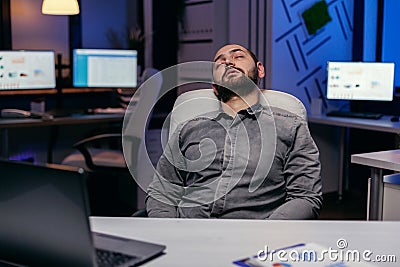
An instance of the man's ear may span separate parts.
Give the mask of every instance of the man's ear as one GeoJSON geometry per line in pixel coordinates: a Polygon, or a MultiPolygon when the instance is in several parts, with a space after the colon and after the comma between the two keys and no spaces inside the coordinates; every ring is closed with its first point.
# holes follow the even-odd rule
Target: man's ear
{"type": "Polygon", "coordinates": [[[264,66],[261,62],[257,62],[257,66],[258,76],[260,79],[264,78],[265,74],[265,70],[264,66]]]}
{"type": "Polygon", "coordinates": [[[212,84],[212,88],[215,95],[218,96],[218,92],[216,88],[215,84],[212,84]]]}

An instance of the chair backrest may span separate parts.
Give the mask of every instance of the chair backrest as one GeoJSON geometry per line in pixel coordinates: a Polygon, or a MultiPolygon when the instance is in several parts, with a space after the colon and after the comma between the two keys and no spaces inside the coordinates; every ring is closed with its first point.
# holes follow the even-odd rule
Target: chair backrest
{"type": "MultiPolygon", "coordinates": [[[[134,175],[135,179],[142,179],[146,180],[148,176],[152,177],[153,174],[150,167],[152,164],[146,152],[145,140],[145,136],[152,114],[152,107],[155,104],[160,93],[163,81],[163,75],[156,69],[149,68],[144,70],[142,77],[142,84],[140,88],[140,93],[139,100],[135,104],[128,107],[123,126],[123,141],[125,145],[123,146],[125,159],[132,175],[134,175]]],[[[140,185],[140,181],[137,181],[140,185]]]]}
{"type": "MultiPolygon", "coordinates": [[[[171,116],[169,133],[172,134],[178,125],[183,122],[205,113],[218,110],[220,105],[219,101],[215,95],[212,89],[199,89],[191,91],[179,95],[175,102],[171,116]]],[[[306,120],[307,116],[306,110],[302,102],[291,94],[273,90],[262,90],[263,98],[260,98],[260,103],[267,104],[272,107],[280,108],[297,115],[306,120]]]]}
{"type": "Polygon", "coordinates": [[[159,72],[159,70],[154,68],[145,68],[141,76],[141,83],[146,81],[147,80],[151,77],[159,72]]]}
{"type": "Polygon", "coordinates": [[[149,119],[150,119],[152,114],[151,105],[155,104],[160,93],[163,81],[163,77],[161,73],[156,69],[152,68],[146,68],[143,72],[139,89],[132,98],[129,106],[127,110],[127,115],[124,122],[124,126],[123,133],[127,133],[132,136],[132,135],[139,138],[143,138],[145,129],[147,129],[149,119]]]}

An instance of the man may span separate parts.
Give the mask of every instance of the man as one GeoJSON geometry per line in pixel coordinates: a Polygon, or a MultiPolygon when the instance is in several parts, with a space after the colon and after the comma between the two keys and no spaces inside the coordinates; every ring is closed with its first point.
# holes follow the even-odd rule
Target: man
{"type": "Polygon", "coordinates": [[[308,129],[307,122],[300,117],[283,109],[267,107],[260,102],[261,93],[256,84],[265,74],[263,65],[248,49],[232,43],[219,49],[214,58],[213,76],[214,80],[213,89],[215,94],[221,102],[220,110],[199,116],[180,125],[171,138],[157,166],[157,172],[147,191],[146,206],[149,217],[217,218],[256,219],[311,219],[317,217],[322,204],[319,153],[308,129]]]}

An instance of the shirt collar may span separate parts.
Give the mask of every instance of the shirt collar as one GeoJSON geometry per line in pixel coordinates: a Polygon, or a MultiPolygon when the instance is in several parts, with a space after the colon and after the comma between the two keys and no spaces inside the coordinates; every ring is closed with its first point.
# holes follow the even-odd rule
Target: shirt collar
{"type": "MultiPolygon", "coordinates": [[[[238,114],[240,114],[248,116],[256,116],[266,108],[259,102],[257,102],[257,103],[245,109],[239,111],[238,114]]],[[[217,120],[221,118],[232,118],[231,116],[224,112],[221,105],[220,105],[218,110],[214,112],[213,113],[210,117],[217,120]]]]}

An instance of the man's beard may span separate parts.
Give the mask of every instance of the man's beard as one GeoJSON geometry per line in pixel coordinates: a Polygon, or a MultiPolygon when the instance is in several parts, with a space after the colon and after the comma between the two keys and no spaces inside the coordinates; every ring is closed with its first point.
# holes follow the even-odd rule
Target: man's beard
{"type": "Polygon", "coordinates": [[[248,78],[244,73],[244,71],[238,68],[231,67],[227,66],[225,72],[222,76],[221,84],[215,84],[216,91],[218,92],[218,96],[217,96],[220,101],[225,102],[229,101],[232,97],[237,96],[243,97],[246,96],[252,92],[257,89],[258,78],[257,75],[257,71],[256,67],[249,71],[248,78]],[[240,77],[229,79],[224,80],[225,74],[230,69],[235,69],[243,74],[240,77]]]}

